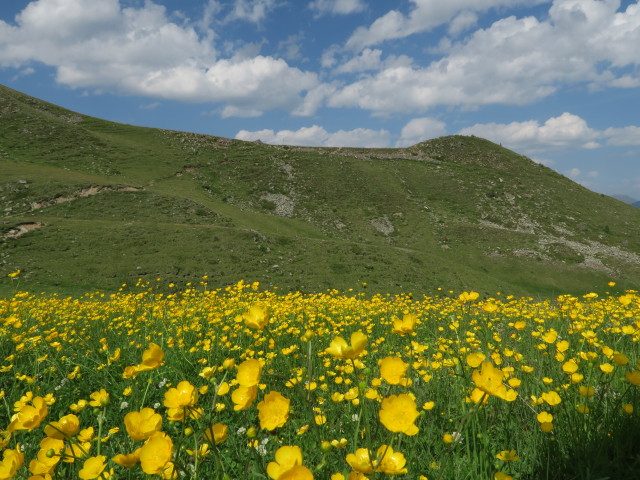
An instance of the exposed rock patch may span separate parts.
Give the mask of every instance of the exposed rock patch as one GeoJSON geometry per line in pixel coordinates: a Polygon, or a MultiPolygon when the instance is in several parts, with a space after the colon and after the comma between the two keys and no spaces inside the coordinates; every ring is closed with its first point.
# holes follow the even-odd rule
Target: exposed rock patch
{"type": "Polygon", "coordinates": [[[276,214],[280,216],[287,217],[293,217],[294,214],[295,202],[293,199],[285,195],[281,194],[266,193],[261,196],[261,199],[274,204],[274,209],[276,214]]]}
{"type": "Polygon", "coordinates": [[[22,236],[27,233],[38,229],[47,225],[41,222],[27,222],[19,224],[2,235],[3,239],[16,239],[22,236]]]}
{"type": "Polygon", "coordinates": [[[141,187],[122,187],[100,186],[92,186],[87,188],[80,190],[69,196],[58,196],[51,199],[31,203],[29,211],[33,211],[54,205],[92,196],[111,191],[120,192],[141,191],[145,189],[141,187]]]}
{"type": "Polygon", "coordinates": [[[389,218],[385,215],[385,216],[377,218],[372,219],[370,222],[373,228],[379,232],[387,236],[395,231],[394,225],[390,222],[389,218]]]}

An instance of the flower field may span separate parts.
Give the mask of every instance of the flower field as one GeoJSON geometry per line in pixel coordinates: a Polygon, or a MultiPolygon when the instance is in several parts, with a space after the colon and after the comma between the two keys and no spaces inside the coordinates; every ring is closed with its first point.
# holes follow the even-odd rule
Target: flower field
{"type": "Polygon", "coordinates": [[[498,294],[482,300],[475,292],[439,292],[432,297],[366,295],[347,292],[277,294],[243,282],[224,289],[211,290],[203,283],[172,294],[161,294],[148,283],[110,295],[94,293],[76,299],[19,292],[0,303],[0,479],[214,479],[381,479],[393,476],[410,479],[445,479],[632,478],[640,469],[640,298],[634,290],[599,297],[593,293],[541,301],[498,294]]]}

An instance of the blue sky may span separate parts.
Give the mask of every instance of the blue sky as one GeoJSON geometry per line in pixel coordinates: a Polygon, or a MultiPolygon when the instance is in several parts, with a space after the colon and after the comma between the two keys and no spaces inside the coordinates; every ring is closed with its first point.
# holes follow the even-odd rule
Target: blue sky
{"type": "Polygon", "coordinates": [[[640,197],[640,1],[602,0],[312,0],[90,0],[3,0],[0,4],[0,83],[81,113],[124,123],[196,132],[276,144],[385,147],[406,146],[445,134],[472,134],[487,138],[541,162],[597,192],[640,197]]]}

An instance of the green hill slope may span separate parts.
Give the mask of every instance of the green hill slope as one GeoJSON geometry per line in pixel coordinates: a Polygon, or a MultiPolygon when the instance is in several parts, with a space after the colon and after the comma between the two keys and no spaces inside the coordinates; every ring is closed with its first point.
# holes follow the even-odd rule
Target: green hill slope
{"type": "Polygon", "coordinates": [[[361,289],[364,281],[369,291],[433,292],[436,287],[541,295],[604,289],[610,279],[629,289],[640,285],[640,210],[584,188],[525,157],[480,138],[456,136],[440,138],[402,149],[309,148],[267,145],[217,137],[123,125],[80,115],[0,86],[0,294],[16,286],[5,275],[21,268],[20,288],[74,293],[95,289],[113,290],[139,280],[196,284],[207,274],[211,285],[220,286],[243,279],[286,290],[361,289]]]}

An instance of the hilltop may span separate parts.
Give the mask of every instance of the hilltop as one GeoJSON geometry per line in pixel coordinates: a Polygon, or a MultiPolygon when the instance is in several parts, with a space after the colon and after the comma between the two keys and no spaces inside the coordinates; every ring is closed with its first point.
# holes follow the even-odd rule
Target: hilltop
{"type": "Polygon", "coordinates": [[[319,148],[267,145],[212,136],[124,125],[76,113],[0,86],[0,292],[9,293],[13,287],[6,274],[21,268],[20,288],[75,293],[96,289],[112,291],[139,281],[198,285],[205,274],[211,286],[222,286],[242,279],[285,290],[319,291],[329,288],[362,290],[364,281],[368,292],[411,292],[433,294],[437,287],[460,290],[472,288],[491,295],[499,290],[515,294],[542,295],[603,290],[611,279],[621,288],[633,288],[640,284],[640,210],[609,197],[589,191],[556,172],[517,153],[480,138],[459,136],[438,138],[403,149],[319,148]]]}

